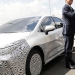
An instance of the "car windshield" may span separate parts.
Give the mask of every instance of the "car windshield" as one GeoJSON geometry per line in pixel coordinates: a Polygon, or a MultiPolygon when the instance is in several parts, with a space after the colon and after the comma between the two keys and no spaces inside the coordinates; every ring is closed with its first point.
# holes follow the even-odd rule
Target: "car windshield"
{"type": "Polygon", "coordinates": [[[12,33],[15,32],[13,33],[20,32],[29,32],[33,31],[36,25],[41,17],[31,17],[29,18],[23,18],[14,20],[7,23],[1,26],[0,27],[0,33],[12,33]]]}

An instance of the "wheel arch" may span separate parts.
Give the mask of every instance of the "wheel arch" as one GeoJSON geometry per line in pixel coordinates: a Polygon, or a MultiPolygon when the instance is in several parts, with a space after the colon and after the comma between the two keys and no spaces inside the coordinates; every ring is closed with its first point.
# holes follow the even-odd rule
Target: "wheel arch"
{"type": "Polygon", "coordinates": [[[37,49],[42,55],[44,64],[45,64],[44,57],[44,53],[41,47],[39,46],[35,46],[32,48],[31,49],[29,53],[35,49],[37,49]]]}

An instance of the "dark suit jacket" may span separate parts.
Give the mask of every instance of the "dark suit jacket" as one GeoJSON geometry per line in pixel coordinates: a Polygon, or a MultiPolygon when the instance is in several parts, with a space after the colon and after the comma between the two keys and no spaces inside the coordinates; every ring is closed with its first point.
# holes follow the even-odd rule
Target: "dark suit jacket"
{"type": "Polygon", "coordinates": [[[68,5],[66,3],[62,10],[62,14],[63,22],[63,32],[61,33],[66,34],[74,34],[75,32],[75,12],[72,7],[71,7],[68,5]]]}

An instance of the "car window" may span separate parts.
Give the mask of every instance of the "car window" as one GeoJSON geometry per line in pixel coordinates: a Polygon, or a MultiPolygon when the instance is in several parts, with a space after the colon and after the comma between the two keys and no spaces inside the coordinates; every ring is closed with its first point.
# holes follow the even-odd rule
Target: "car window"
{"type": "Polygon", "coordinates": [[[62,22],[61,19],[57,18],[58,17],[53,17],[54,21],[57,22],[62,22]]]}
{"type": "Polygon", "coordinates": [[[16,32],[14,33],[19,32],[28,32],[33,31],[38,22],[41,17],[30,17],[28,18],[23,18],[14,20],[7,23],[1,26],[0,27],[0,33],[9,33],[16,32]]]}
{"type": "Polygon", "coordinates": [[[54,17],[53,18],[53,19],[56,25],[56,28],[60,28],[64,25],[62,25],[62,20],[60,18],[54,17]]]}
{"type": "Polygon", "coordinates": [[[42,22],[41,25],[44,26],[51,25],[55,25],[53,19],[50,17],[45,17],[42,22]]]}

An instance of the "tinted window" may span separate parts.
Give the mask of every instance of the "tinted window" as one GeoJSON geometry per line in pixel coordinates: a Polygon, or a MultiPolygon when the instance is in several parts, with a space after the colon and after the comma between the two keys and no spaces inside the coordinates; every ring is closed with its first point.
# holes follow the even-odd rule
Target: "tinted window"
{"type": "Polygon", "coordinates": [[[61,19],[54,17],[53,18],[55,22],[60,22],[61,23],[62,22],[61,19]]]}
{"type": "Polygon", "coordinates": [[[33,31],[33,30],[41,17],[32,17],[28,18],[24,18],[11,21],[1,26],[0,27],[0,33],[5,33],[18,32],[28,32],[33,31]]]}
{"type": "Polygon", "coordinates": [[[54,25],[53,19],[51,17],[47,17],[42,21],[41,25],[45,26],[46,25],[54,25]]]}
{"type": "Polygon", "coordinates": [[[56,25],[55,24],[56,28],[60,28],[64,26],[63,25],[62,20],[56,17],[53,17],[53,19],[56,25]]]}

